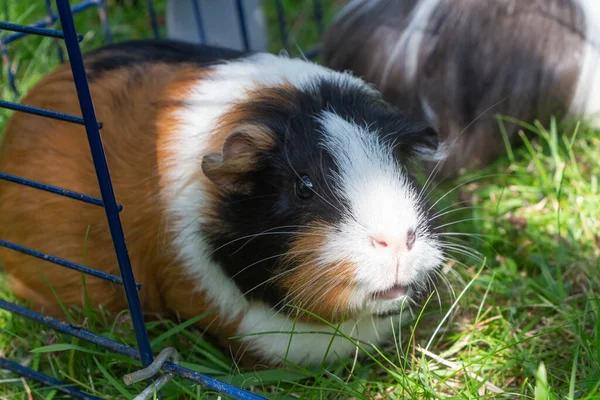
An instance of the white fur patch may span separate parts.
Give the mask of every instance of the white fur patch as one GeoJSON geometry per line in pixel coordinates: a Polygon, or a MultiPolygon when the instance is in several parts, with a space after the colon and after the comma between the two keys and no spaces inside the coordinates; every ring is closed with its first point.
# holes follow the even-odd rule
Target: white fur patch
{"type": "Polygon", "coordinates": [[[340,232],[330,235],[322,251],[329,264],[335,264],[342,256],[354,264],[358,288],[350,304],[357,309],[395,310],[402,299],[372,303],[371,297],[374,292],[383,291],[397,284],[408,286],[417,282],[439,265],[442,259],[439,245],[426,234],[419,234],[419,227],[427,222],[419,211],[418,193],[409,184],[406,176],[394,158],[391,147],[383,145],[377,134],[348,121],[331,112],[323,112],[320,119],[324,127],[324,147],[332,154],[341,173],[333,178],[340,195],[347,200],[350,206],[350,215],[343,221],[340,232]],[[387,248],[375,248],[372,243],[373,237],[383,239],[390,244],[387,248]],[[405,247],[410,230],[418,233],[412,249],[405,247]]]}
{"type": "MultiPolygon", "coordinates": [[[[238,334],[245,335],[260,332],[292,330],[292,320],[286,315],[277,313],[263,304],[246,300],[236,285],[210,257],[210,248],[198,231],[203,221],[198,219],[205,200],[205,190],[198,181],[188,184],[197,172],[216,122],[235,102],[244,98],[247,91],[261,85],[278,85],[286,81],[299,88],[305,87],[319,77],[364,88],[369,88],[363,81],[348,74],[338,73],[306,61],[265,54],[261,54],[214,67],[209,77],[191,85],[184,106],[178,111],[179,131],[171,133],[170,150],[172,156],[163,180],[166,184],[165,196],[171,229],[175,234],[174,246],[181,262],[191,278],[198,282],[198,290],[204,291],[212,300],[218,314],[230,322],[241,316],[238,334]]],[[[373,135],[357,131],[355,126],[333,115],[323,114],[330,140],[327,145],[332,147],[347,146],[344,162],[344,189],[352,200],[354,217],[374,229],[401,234],[418,222],[419,216],[412,211],[415,198],[405,187],[405,182],[389,156],[373,139],[373,135]],[[350,135],[346,141],[343,136],[346,132],[350,135]]],[[[288,354],[290,362],[321,362],[332,336],[320,334],[295,335],[288,354]]],[[[363,318],[345,323],[342,329],[362,342],[376,343],[390,336],[391,326],[388,318],[376,318],[368,315],[363,318]]],[[[249,351],[265,356],[269,360],[281,360],[288,348],[289,334],[265,335],[243,337],[249,351]]],[[[415,279],[419,271],[429,268],[434,256],[431,248],[421,237],[413,247],[414,255],[402,258],[402,265],[414,265],[414,269],[402,269],[402,279],[407,282],[415,279]],[[424,257],[422,261],[417,262],[417,257],[424,257]]],[[[380,288],[394,280],[393,276],[382,279],[373,276],[375,264],[367,260],[365,253],[357,252],[357,257],[368,262],[358,273],[365,290],[380,288]]],[[[350,356],[355,347],[344,338],[335,338],[328,360],[335,356],[350,356]]],[[[296,322],[295,332],[331,331],[328,327],[296,322]]],[[[347,224],[344,234],[357,240],[361,231],[347,224]]],[[[342,251],[348,253],[347,243],[343,248],[330,248],[329,252],[342,251]]],[[[381,310],[381,304],[373,304],[374,310],[381,310]]],[[[342,242],[333,240],[339,246],[342,242]]]]}
{"type": "Polygon", "coordinates": [[[600,128],[600,1],[596,0],[577,0],[576,2],[581,8],[585,16],[586,26],[586,40],[582,68],[572,103],[570,107],[570,111],[573,115],[588,119],[594,128],[600,128]]]}
{"type": "Polygon", "coordinates": [[[323,361],[330,362],[342,358],[349,358],[356,350],[356,346],[349,340],[339,333],[340,332],[356,341],[367,351],[372,351],[372,345],[377,345],[391,336],[393,329],[398,333],[400,320],[407,321],[410,315],[406,312],[403,316],[385,317],[367,316],[358,320],[352,320],[342,323],[339,327],[339,331],[333,336],[335,329],[328,326],[295,321],[293,317],[288,317],[281,314],[273,314],[267,306],[261,305],[254,305],[248,312],[240,327],[240,331],[249,334],[243,340],[251,345],[247,352],[260,348],[260,354],[269,362],[280,362],[285,359],[293,364],[315,365],[323,361]],[[270,314],[272,318],[264,318],[270,314]]]}

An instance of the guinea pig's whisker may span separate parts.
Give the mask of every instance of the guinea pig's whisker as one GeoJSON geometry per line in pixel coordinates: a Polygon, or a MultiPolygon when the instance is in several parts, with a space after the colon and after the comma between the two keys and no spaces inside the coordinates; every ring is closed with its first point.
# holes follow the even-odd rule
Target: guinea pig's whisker
{"type": "Polygon", "coordinates": [[[474,218],[468,218],[454,221],[444,224],[437,226],[433,229],[439,229],[450,226],[465,222],[478,221],[487,220],[487,218],[476,217],[474,218]]]}
{"type": "Polygon", "coordinates": [[[425,287],[429,286],[428,291],[432,291],[435,292],[441,314],[443,312],[442,301],[439,292],[433,278],[429,275],[426,276],[427,281],[428,282],[424,284],[425,287]]]}
{"type": "Polygon", "coordinates": [[[466,257],[475,259],[477,262],[481,262],[484,260],[482,259],[476,255],[474,255],[470,252],[459,248],[444,248],[444,253],[449,255],[454,254],[454,255],[458,254],[466,257]]]}
{"type": "Polygon", "coordinates": [[[245,296],[251,292],[264,285],[270,282],[278,279],[285,275],[293,272],[301,267],[302,266],[298,266],[282,272],[260,283],[242,294],[242,296],[245,296]]]}
{"type": "Polygon", "coordinates": [[[449,190],[436,201],[427,211],[428,212],[432,210],[437,204],[447,196],[452,193],[456,190],[463,186],[476,181],[492,177],[496,177],[504,175],[502,174],[489,174],[487,175],[486,175],[471,179],[462,183],[457,185],[451,189],[449,190]]]}
{"type": "Polygon", "coordinates": [[[479,262],[483,262],[484,260],[485,259],[478,255],[473,253],[472,251],[466,250],[460,247],[448,246],[448,245],[444,247],[444,251],[454,252],[460,254],[473,258],[479,262]]]}
{"type": "MultiPolygon", "coordinates": [[[[441,165],[441,161],[438,161],[431,172],[423,185],[419,194],[419,198],[422,198],[422,196],[428,188],[428,187],[433,181],[435,179],[436,173],[437,168],[441,165]]],[[[432,189],[433,191],[437,186],[437,185],[432,189]]]]}
{"type": "MultiPolygon", "coordinates": [[[[291,292],[287,293],[287,297],[291,297],[300,298],[304,297],[305,293],[310,290],[314,289],[313,284],[324,276],[328,271],[324,269],[324,270],[317,274],[309,281],[295,290],[291,292]]],[[[327,289],[328,291],[328,286],[325,286],[327,289]]]]}
{"type": "Polygon", "coordinates": [[[437,236],[462,236],[469,237],[484,238],[488,238],[491,236],[483,234],[478,234],[459,232],[442,232],[440,233],[436,233],[437,236]]]}
{"type": "Polygon", "coordinates": [[[410,297],[407,297],[408,306],[408,310],[411,314],[411,316],[414,320],[415,316],[413,312],[412,307],[412,306],[417,307],[419,306],[418,302],[414,299],[410,297]]]}
{"type": "MultiPolygon", "coordinates": [[[[203,218],[202,217],[201,215],[196,217],[180,229],[175,235],[173,239],[173,241],[178,240],[183,233],[187,231],[189,227],[193,225],[203,218]]],[[[195,235],[196,231],[190,233],[190,235],[195,235]]],[[[187,238],[188,237],[184,238],[187,239],[187,238]]]]}
{"type": "MultiPolygon", "coordinates": [[[[301,294],[303,294],[305,290],[308,285],[303,285],[295,290],[286,294],[286,296],[272,307],[271,306],[271,310],[277,313],[281,312],[289,305],[294,303],[294,298],[302,298],[301,294]],[[300,291],[302,291],[299,295],[294,295],[300,291]],[[274,310],[279,307],[279,309],[274,310]]],[[[294,306],[302,308],[308,308],[301,304],[294,304],[294,306]]]]}
{"type": "MultiPolygon", "coordinates": [[[[303,298],[307,291],[314,290],[313,283],[320,279],[329,272],[327,269],[323,269],[320,273],[316,275],[308,282],[291,292],[287,293],[285,297],[282,301],[287,303],[290,302],[290,299],[294,299],[303,298]]],[[[325,288],[325,295],[329,293],[331,285],[320,285],[320,287],[325,288]]],[[[302,305],[296,304],[294,305],[302,307],[302,305]]],[[[306,300],[310,300],[310,298],[315,296],[311,296],[306,300]]],[[[310,305],[314,305],[313,301],[310,305]]],[[[302,267],[306,266],[305,263],[302,267]]],[[[279,303],[274,306],[275,308],[279,303]]],[[[307,306],[303,308],[308,308],[307,306]]]]}
{"type": "Polygon", "coordinates": [[[241,203],[247,201],[259,199],[264,198],[272,197],[276,197],[278,195],[274,194],[264,194],[266,195],[261,195],[248,198],[242,198],[234,201],[230,201],[229,204],[236,204],[241,203]]]}
{"type": "MultiPolygon", "coordinates": [[[[462,205],[466,203],[466,201],[457,201],[459,202],[454,202],[448,206],[447,206],[442,209],[438,210],[434,213],[433,212],[432,217],[437,215],[447,210],[453,210],[457,209],[457,206],[462,205]]],[[[468,207],[477,207],[475,206],[465,206],[468,207]]]]}
{"type": "MultiPolygon", "coordinates": [[[[328,288],[322,292],[319,296],[314,298],[312,302],[307,308],[311,308],[322,301],[322,299],[328,296],[334,287],[336,287],[335,283],[338,277],[333,277],[328,280],[322,283],[320,287],[328,288]]],[[[343,310],[339,304],[333,309],[333,314],[343,314],[345,310],[343,310]]],[[[346,283],[342,292],[346,290],[351,287],[351,283],[346,283]]]]}
{"type": "MultiPolygon", "coordinates": [[[[444,255],[443,260],[447,262],[451,262],[457,264],[466,269],[468,269],[470,266],[458,260],[450,254],[446,253],[442,254],[444,255]]],[[[450,270],[453,275],[457,277],[462,282],[460,283],[464,283],[464,281],[456,271],[452,270],[450,270]]]]}
{"type": "Polygon", "coordinates": [[[325,173],[325,169],[323,166],[323,156],[324,152],[320,152],[319,156],[320,164],[320,169],[323,180],[325,184],[325,186],[328,191],[334,198],[338,196],[331,186],[329,181],[334,178],[330,175],[325,173]]]}
{"type": "MultiPolygon", "coordinates": [[[[452,289],[454,287],[453,286],[448,277],[449,276],[451,275],[459,284],[459,286],[463,287],[467,284],[463,278],[457,271],[453,269],[446,270],[446,274],[442,274],[452,289]]],[[[452,290],[454,295],[455,298],[456,296],[454,290],[452,290]]],[[[455,261],[453,261],[459,264],[461,264],[455,261]]]]}
{"type": "Polygon", "coordinates": [[[439,211],[433,215],[428,219],[430,222],[434,220],[442,217],[449,214],[468,210],[475,210],[483,208],[479,206],[469,206],[456,208],[455,209],[453,205],[445,208],[439,211]]]}
{"type": "Polygon", "coordinates": [[[456,299],[456,294],[452,285],[450,281],[446,275],[440,271],[434,271],[435,276],[439,278],[444,284],[448,290],[451,295],[453,301],[456,299]]]}
{"type": "MultiPolygon", "coordinates": [[[[298,229],[305,228],[310,229],[310,226],[302,225],[287,225],[285,226],[280,226],[268,229],[258,233],[239,237],[228,242],[220,246],[211,252],[208,256],[212,255],[219,250],[229,245],[242,240],[246,239],[251,238],[265,234],[279,229],[300,228],[298,229]]],[[[275,232],[271,234],[286,234],[291,233],[289,232],[275,232]]],[[[301,232],[290,232],[292,233],[299,233],[301,232]]]]}
{"type": "Polygon", "coordinates": [[[283,257],[287,255],[297,254],[301,253],[305,253],[314,252],[314,250],[301,250],[303,251],[287,252],[286,252],[271,256],[267,257],[252,263],[249,265],[245,267],[233,275],[230,279],[231,280],[232,280],[240,274],[242,273],[253,266],[254,266],[262,262],[277,258],[283,257]]]}
{"type": "MultiPolygon", "coordinates": [[[[322,288],[326,288],[327,289],[323,291],[317,296],[313,296],[313,299],[309,306],[309,308],[319,303],[324,298],[328,296],[333,287],[335,287],[336,278],[333,277],[323,282],[319,285],[321,289],[322,288]]],[[[306,284],[307,288],[311,288],[313,286],[311,285],[307,285],[306,284]]]]}
{"type": "Polygon", "coordinates": [[[478,253],[478,254],[482,254],[479,251],[471,247],[467,241],[461,238],[451,236],[443,239],[444,240],[439,240],[439,243],[443,245],[450,245],[461,246],[465,248],[478,253]]]}
{"type": "Polygon", "coordinates": [[[446,249],[458,248],[463,250],[464,251],[469,252],[474,258],[475,256],[481,259],[483,259],[483,255],[478,251],[471,248],[467,246],[456,243],[442,241],[443,248],[446,249]]]}
{"type": "Polygon", "coordinates": [[[477,206],[470,204],[469,204],[468,200],[464,200],[460,201],[457,201],[441,209],[437,210],[436,211],[436,212],[432,214],[432,216],[436,216],[448,210],[458,210],[456,209],[464,210],[472,208],[474,209],[478,209],[482,208],[481,206],[477,206]]]}
{"type": "MultiPolygon", "coordinates": [[[[175,235],[174,239],[178,239],[182,233],[186,231],[189,227],[203,218],[203,216],[201,215],[195,218],[187,224],[175,235]]],[[[301,225],[289,225],[287,226],[282,226],[268,229],[262,232],[267,232],[278,229],[297,228],[304,228],[311,229],[311,226],[301,225]]],[[[209,256],[213,255],[217,251],[230,244],[230,243],[234,243],[240,240],[246,239],[252,234],[244,237],[232,240],[232,241],[221,246],[209,253],[209,256]]],[[[194,231],[195,232],[190,232],[189,236],[195,235],[198,232],[194,231]]]]}
{"type": "MultiPolygon", "coordinates": [[[[476,240],[484,244],[493,251],[496,256],[501,254],[494,248],[494,246],[485,239],[492,237],[489,235],[465,234],[461,235],[447,235],[444,239],[445,243],[456,244],[468,244],[467,239],[471,239],[476,240]],[[466,238],[460,237],[465,236],[466,238]]],[[[480,252],[477,253],[481,254],[480,252]]]]}
{"type": "MultiPolygon", "coordinates": [[[[487,259],[482,253],[476,250],[469,246],[466,246],[460,243],[452,242],[442,241],[443,246],[442,250],[455,250],[459,249],[467,253],[467,256],[475,258],[479,262],[483,262],[487,259]]],[[[492,250],[497,254],[499,253],[492,247],[492,250]]],[[[457,259],[453,261],[458,261],[457,259]]],[[[478,239],[480,238],[475,238],[478,239]]]]}
{"type": "MultiPolygon", "coordinates": [[[[468,257],[472,257],[469,255],[467,255],[458,251],[444,251],[443,253],[447,260],[457,264],[466,269],[473,266],[473,262],[468,265],[464,262],[458,260],[456,256],[463,256],[460,258],[468,257]],[[455,253],[457,254],[452,254],[455,253]]],[[[482,264],[484,260],[480,260],[475,257],[475,261],[478,265],[482,264]]]]}
{"type": "MultiPolygon", "coordinates": [[[[314,236],[319,237],[327,237],[327,235],[323,234],[301,231],[291,231],[289,232],[265,232],[257,234],[251,235],[246,236],[245,238],[249,238],[245,243],[231,254],[235,254],[240,251],[253,240],[258,237],[272,235],[284,234],[293,235],[300,237],[314,236]]],[[[309,229],[311,227],[305,227],[309,229]]]]}

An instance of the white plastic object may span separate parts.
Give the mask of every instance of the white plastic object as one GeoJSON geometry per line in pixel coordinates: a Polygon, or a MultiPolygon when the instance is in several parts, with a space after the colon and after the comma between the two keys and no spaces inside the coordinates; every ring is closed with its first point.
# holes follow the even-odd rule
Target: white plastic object
{"type": "MultiPolygon", "coordinates": [[[[235,0],[168,0],[166,17],[167,34],[168,38],[195,43],[201,43],[200,36],[196,21],[194,2],[199,6],[206,42],[206,44],[240,50],[244,50],[244,45],[237,7],[235,0]]],[[[249,49],[253,51],[267,51],[267,38],[265,17],[261,4],[261,0],[242,0],[242,6],[244,12],[249,49]]]]}

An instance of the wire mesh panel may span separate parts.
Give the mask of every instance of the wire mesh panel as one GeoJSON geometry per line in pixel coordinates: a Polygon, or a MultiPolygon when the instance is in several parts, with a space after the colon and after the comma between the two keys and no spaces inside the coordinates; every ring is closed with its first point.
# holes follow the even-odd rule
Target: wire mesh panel
{"type": "MultiPolygon", "coordinates": [[[[119,215],[122,208],[116,201],[100,135],[101,124],[96,117],[82,59],[79,42],[83,37],[76,33],[72,14],[93,6],[99,7],[103,24],[106,28],[107,40],[111,40],[103,1],[88,1],[76,4],[72,9],[68,0],[56,0],[57,15],[48,2],[48,18],[28,26],[4,22],[0,22],[0,29],[14,33],[2,38],[1,45],[5,57],[4,62],[10,63],[6,49],[6,45],[28,34],[39,35],[64,40],[68,54],[79,101],[82,116],[70,115],[1,100],[0,107],[81,125],[85,127],[101,193],[101,199],[36,182],[0,172],[0,179],[75,199],[104,208],[115,249],[120,270],[120,277],[108,274],[32,249],[0,239],[0,246],[51,262],[117,284],[123,285],[126,295],[139,349],[125,346],[89,332],[0,299],[0,308],[50,327],[58,331],[77,337],[140,361],[146,368],[152,364],[153,359],[137,292],[142,287],[135,283],[125,242],[119,215]],[[62,26],[62,31],[47,28],[59,19],[62,26]]],[[[184,377],[213,390],[242,399],[257,399],[261,397],[199,374],[170,362],[164,362],[161,367],[167,373],[184,377]]],[[[93,399],[97,398],[7,359],[0,358],[0,368],[12,371],[23,376],[54,387],[74,397],[85,399],[93,399]]],[[[16,93],[14,74],[10,70],[10,85],[16,93]]]]}
{"type": "MultiPolygon", "coordinates": [[[[46,4],[47,17],[32,24],[27,26],[16,24],[11,24],[8,22],[3,22],[3,29],[14,33],[0,37],[0,50],[4,64],[11,66],[11,59],[8,52],[7,45],[20,39],[29,34],[35,34],[43,36],[48,36],[60,39],[63,39],[62,33],[58,31],[54,31],[46,28],[54,24],[59,20],[59,16],[53,8],[50,0],[44,0],[46,4]]],[[[107,42],[112,43],[112,36],[109,27],[105,2],[104,0],[85,0],[75,4],[70,10],[74,14],[84,11],[92,7],[97,7],[102,25],[103,31],[107,42]]],[[[15,80],[15,74],[12,68],[8,68],[8,78],[10,86],[15,94],[19,93],[15,80]]],[[[60,61],[64,61],[63,49],[61,45],[57,42],[57,50],[60,61]]],[[[79,40],[83,39],[80,36],[79,40]]]]}
{"type": "MultiPolygon", "coordinates": [[[[47,17],[30,25],[15,24],[8,21],[0,22],[0,30],[9,32],[0,37],[0,49],[3,62],[10,67],[11,61],[7,46],[29,34],[50,37],[58,41],[64,41],[79,101],[81,116],[61,113],[4,100],[0,100],[1,108],[81,125],[85,128],[100,190],[101,198],[94,197],[12,175],[0,171],[0,179],[16,185],[22,185],[104,208],[119,267],[120,276],[113,275],[15,243],[0,239],[0,246],[18,252],[119,285],[124,288],[137,341],[137,350],[86,330],[33,311],[0,298],[0,308],[19,316],[141,362],[146,369],[141,379],[151,379],[160,369],[166,374],[149,386],[150,390],[158,389],[174,376],[183,377],[212,390],[240,399],[261,399],[262,397],[200,374],[167,360],[172,354],[167,351],[161,352],[155,360],[152,353],[137,292],[144,289],[136,283],[132,270],[119,214],[123,208],[116,200],[100,134],[102,123],[97,120],[83,62],[79,42],[84,38],[76,32],[73,15],[92,7],[98,10],[106,41],[110,43],[112,39],[104,0],[85,0],[72,5],[68,0],[55,0],[55,8],[50,0],[45,0],[47,17]],[[59,30],[50,28],[58,21],[63,29],[59,30]]],[[[51,386],[74,397],[84,399],[98,398],[8,359],[0,358],[0,369],[6,369],[22,376],[51,386]]],[[[250,44],[243,1],[235,0],[235,11],[243,48],[249,50],[250,44]]],[[[289,46],[282,2],[275,0],[282,43],[285,48],[289,46]]],[[[201,42],[206,42],[206,38],[201,9],[197,0],[190,0],[194,8],[197,32],[201,42]]],[[[154,36],[159,37],[159,25],[152,0],[148,0],[147,4],[154,36]]],[[[19,93],[14,71],[8,67],[8,83],[15,95],[19,93]]],[[[322,31],[322,17],[319,1],[314,0],[314,9],[318,30],[322,31]]],[[[63,48],[59,42],[56,46],[60,62],[64,60],[63,48]]],[[[316,56],[316,50],[309,55],[316,56]]]]}

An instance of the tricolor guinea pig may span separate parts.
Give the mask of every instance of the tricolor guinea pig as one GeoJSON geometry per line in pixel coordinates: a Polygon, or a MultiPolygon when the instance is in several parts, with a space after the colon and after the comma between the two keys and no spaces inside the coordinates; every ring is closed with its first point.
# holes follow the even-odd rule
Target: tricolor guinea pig
{"type": "MultiPolygon", "coordinates": [[[[551,115],[586,118],[596,127],[600,126],[600,0],[353,0],[339,14],[325,35],[323,47],[323,64],[336,70],[349,70],[373,84],[382,92],[385,99],[403,110],[425,119],[439,131],[441,144],[447,148],[447,157],[437,177],[450,177],[462,168],[483,167],[505,151],[501,130],[495,115],[499,114],[530,123],[537,119],[547,125],[551,115]]],[[[506,123],[507,134],[513,145],[520,143],[517,123],[506,123]]]]}
{"type": "MultiPolygon", "coordinates": [[[[438,136],[433,129],[398,112],[363,80],[302,60],[267,54],[248,54],[169,41],[144,41],[116,44],[90,53],[84,58],[98,119],[104,123],[101,133],[117,201],[124,206],[121,217],[136,281],[143,285],[139,294],[145,313],[170,314],[186,319],[209,312],[197,325],[227,344],[260,362],[276,365],[285,359],[304,365],[351,355],[356,347],[340,335],[331,340],[332,329],[322,318],[363,343],[379,344],[391,336],[390,317],[398,321],[410,302],[429,290],[428,286],[444,258],[443,241],[432,220],[425,194],[411,176],[412,161],[436,153],[438,136]]],[[[103,208],[7,182],[0,182],[0,238],[117,275],[118,267],[103,208]]],[[[0,171],[95,196],[100,195],[85,131],[81,126],[16,112],[7,125],[0,160],[0,171]]],[[[14,292],[50,314],[61,316],[55,293],[67,305],[82,305],[84,294],[80,273],[6,249],[0,249],[4,269],[14,292]]],[[[80,111],[70,69],[63,65],[40,81],[23,100],[24,104],[77,115],[80,111]]],[[[127,307],[122,287],[88,276],[85,287],[91,303],[117,313],[127,307]]]]}

